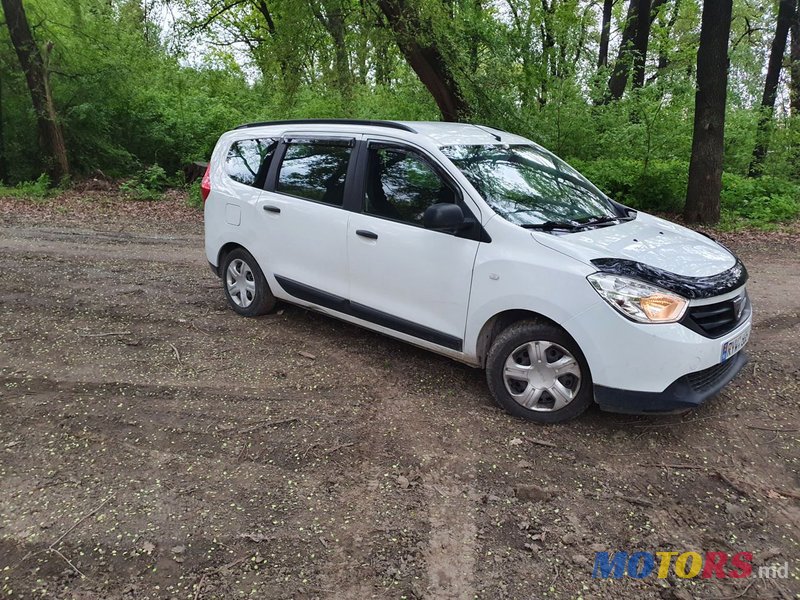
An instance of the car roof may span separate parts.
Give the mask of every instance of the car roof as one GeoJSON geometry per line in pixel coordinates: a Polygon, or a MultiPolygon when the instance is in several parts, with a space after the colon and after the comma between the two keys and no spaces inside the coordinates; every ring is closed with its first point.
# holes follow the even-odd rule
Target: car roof
{"type": "Polygon", "coordinates": [[[423,136],[438,146],[457,145],[510,144],[532,143],[523,137],[490,127],[476,124],[430,121],[385,121],[334,119],[308,119],[304,120],[272,121],[241,125],[237,130],[245,129],[276,128],[306,131],[310,129],[320,132],[340,132],[357,130],[363,133],[395,133],[410,140],[418,136],[423,136]]]}

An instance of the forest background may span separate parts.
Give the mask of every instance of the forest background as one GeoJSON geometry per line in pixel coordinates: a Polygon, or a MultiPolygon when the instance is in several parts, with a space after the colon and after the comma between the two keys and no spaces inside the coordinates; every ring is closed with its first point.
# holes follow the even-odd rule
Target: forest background
{"type": "MultiPolygon", "coordinates": [[[[527,136],[568,160],[617,201],[653,212],[683,214],[688,222],[721,223],[722,228],[775,228],[800,216],[800,13],[797,0],[306,0],[23,0],[2,0],[4,24],[0,37],[0,195],[45,197],[86,179],[115,180],[130,199],[157,201],[167,187],[184,185],[186,164],[207,160],[219,134],[244,122],[311,117],[466,121],[497,127],[527,136]]],[[[200,203],[195,183],[189,202],[200,203]]]]}

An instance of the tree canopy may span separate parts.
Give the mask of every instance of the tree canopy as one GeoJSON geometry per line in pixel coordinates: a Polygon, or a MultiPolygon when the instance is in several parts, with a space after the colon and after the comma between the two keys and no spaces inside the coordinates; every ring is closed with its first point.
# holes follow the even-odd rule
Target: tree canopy
{"type": "MultiPolygon", "coordinates": [[[[502,128],[530,137],[573,163],[619,200],[655,210],[683,210],[692,144],[702,6],[699,0],[165,0],[24,0],[24,7],[63,137],[69,167],[74,177],[98,173],[121,178],[150,165],[160,165],[171,175],[187,162],[207,159],[220,132],[246,121],[308,117],[466,120],[502,128]]],[[[741,201],[756,188],[768,197],[780,196],[783,214],[791,214],[798,200],[800,134],[797,0],[734,0],[730,26],[724,164],[723,206],[741,201]]],[[[42,150],[42,111],[34,106],[26,79],[31,69],[21,63],[8,26],[0,29],[0,179],[12,184],[51,170],[52,160],[42,150]]],[[[7,26],[10,2],[22,6],[20,0],[3,0],[7,26]]]]}

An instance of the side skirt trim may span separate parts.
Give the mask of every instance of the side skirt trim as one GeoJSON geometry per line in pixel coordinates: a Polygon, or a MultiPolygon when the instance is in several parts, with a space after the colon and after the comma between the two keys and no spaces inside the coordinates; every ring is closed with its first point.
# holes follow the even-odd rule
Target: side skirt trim
{"type": "Polygon", "coordinates": [[[279,284],[288,294],[305,301],[345,314],[361,319],[386,328],[460,352],[463,348],[463,339],[451,335],[378,310],[329,293],[282,276],[274,275],[279,284]]]}

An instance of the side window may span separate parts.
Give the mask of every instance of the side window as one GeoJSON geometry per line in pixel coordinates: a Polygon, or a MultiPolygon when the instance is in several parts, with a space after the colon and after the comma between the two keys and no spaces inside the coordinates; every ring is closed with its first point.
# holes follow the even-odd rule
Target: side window
{"type": "Polygon", "coordinates": [[[226,159],[225,171],[233,180],[246,185],[255,186],[259,175],[264,176],[277,146],[278,140],[266,138],[241,140],[234,142],[229,149],[226,159]]]}
{"type": "Polygon", "coordinates": [[[337,206],[343,206],[345,179],[352,147],[343,143],[320,141],[316,142],[288,143],[280,169],[276,187],[276,192],[337,206]]]}
{"type": "Polygon", "coordinates": [[[397,148],[373,147],[369,148],[364,212],[374,215],[415,224],[422,225],[424,212],[430,205],[438,203],[453,203],[457,201],[454,191],[436,172],[430,164],[414,152],[397,148]]]}

